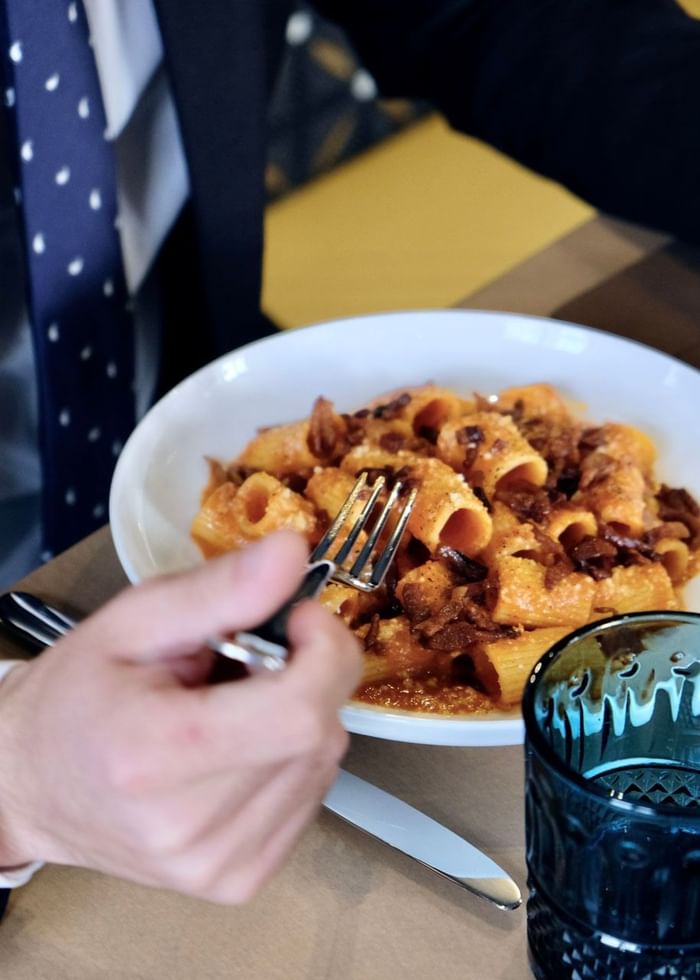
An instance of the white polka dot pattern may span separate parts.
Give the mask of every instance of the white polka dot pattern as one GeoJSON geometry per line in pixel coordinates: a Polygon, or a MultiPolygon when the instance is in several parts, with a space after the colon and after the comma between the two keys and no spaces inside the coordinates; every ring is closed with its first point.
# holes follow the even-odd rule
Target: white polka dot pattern
{"type": "Polygon", "coordinates": [[[34,334],[39,391],[43,481],[44,550],[57,553],[97,527],[106,518],[105,504],[115,460],[134,423],[133,376],[133,331],[121,260],[112,146],[104,137],[106,123],[83,3],[62,0],[5,0],[7,35],[4,53],[6,66],[5,106],[14,114],[20,181],[14,198],[22,209],[26,240],[28,303],[34,334]]]}

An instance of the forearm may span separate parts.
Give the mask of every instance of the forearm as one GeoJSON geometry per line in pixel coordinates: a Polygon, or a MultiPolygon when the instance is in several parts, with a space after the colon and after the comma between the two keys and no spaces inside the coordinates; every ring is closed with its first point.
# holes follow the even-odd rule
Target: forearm
{"type": "Polygon", "coordinates": [[[673,0],[463,0],[451,3],[344,3],[322,0],[320,6],[342,18],[385,94],[428,97],[456,128],[487,141],[533,169],[556,180],[605,211],[700,242],[700,200],[696,177],[700,138],[695,106],[700,95],[700,23],[688,18],[673,0]]]}

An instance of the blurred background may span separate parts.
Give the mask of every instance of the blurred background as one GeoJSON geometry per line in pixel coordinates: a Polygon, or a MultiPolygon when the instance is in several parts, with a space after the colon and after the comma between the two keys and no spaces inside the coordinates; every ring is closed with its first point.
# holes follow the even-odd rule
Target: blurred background
{"type": "MultiPolygon", "coordinates": [[[[293,327],[342,316],[394,309],[450,306],[594,216],[593,209],[557,185],[536,176],[480,142],[453,133],[426,105],[377,98],[376,86],[338,30],[303,4],[288,22],[286,60],[272,109],[270,149],[267,176],[266,258],[263,303],[266,312],[282,327],[293,327]]],[[[682,7],[700,18],[700,0],[683,0],[682,7]]]]}

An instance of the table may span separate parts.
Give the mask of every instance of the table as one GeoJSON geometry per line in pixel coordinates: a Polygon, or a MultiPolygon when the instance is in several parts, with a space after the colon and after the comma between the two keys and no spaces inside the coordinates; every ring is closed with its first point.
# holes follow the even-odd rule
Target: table
{"type": "MultiPolygon", "coordinates": [[[[371,980],[375,978],[489,980],[526,980],[530,975],[526,962],[525,910],[503,913],[323,812],[276,879],[246,907],[231,909],[148,889],[79,869],[48,867],[15,894],[1,931],[0,973],[15,980],[238,980],[371,980]]],[[[598,217],[457,305],[551,315],[607,329],[652,344],[700,367],[700,252],[638,228],[598,217]]],[[[479,749],[414,746],[354,736],[345,766],[424,810],[491,854],[525,888],[521,747],[479,749]]],[[[21,585],[82,615],[97,607],[125,584],[106,527],[25,579],[21,585]]],[[[18,656],[18,650],[6,637],[0,637],[0,656],[18,656]]]]}

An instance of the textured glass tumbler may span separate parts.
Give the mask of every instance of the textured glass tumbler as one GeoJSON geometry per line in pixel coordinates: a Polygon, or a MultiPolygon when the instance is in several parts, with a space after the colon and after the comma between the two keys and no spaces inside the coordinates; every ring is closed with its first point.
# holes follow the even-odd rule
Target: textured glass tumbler
{"type": "Polygon", "coordinates": [[[662,612],[623,615],[578,630],[550,650],[535,667],[525,691],[523,706],[526,734],[526,847],[529,895],[527,914],[530,964],[536,977],[551,980],[654,980],[661,977],[700,978],[700,614],[662,612]]]}

